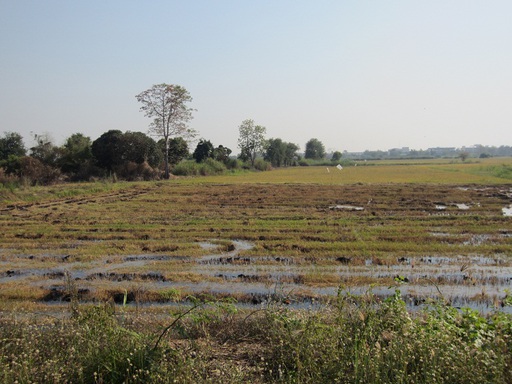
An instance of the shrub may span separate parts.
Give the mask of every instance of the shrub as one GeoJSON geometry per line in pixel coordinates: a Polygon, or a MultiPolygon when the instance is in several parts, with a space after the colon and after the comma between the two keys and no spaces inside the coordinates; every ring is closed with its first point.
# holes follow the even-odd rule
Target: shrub
{"type": "Polygon", "coordinates": [[[0,382],[73,382],[92,383],[103,382],[108,383],[143,382],[149,371],[151,360],[151,354],[144,336],[121,326],[108,306],[98,306],[82,310],[73,318],[64,322],[56,322],[43,324],[10,324],[3,319],[0,338],[9,337],[9,342],[0,344],[0,382]]]}
{"type": "Polygon", "coordinates": [[[512,179],[512,166],[503,164],[504,165],[492,167],[491,170],[492,174],[497,177],[507,179],[512,179]]]}
{"type": "MultiPolygon", "coordinates": [[[[0,383],[28,382],[130,383],[141,382],[229,383],[252,382],[311,383],[509,383],[512,376],[512,317],[499,311],[487,317],[467,308],[461,311],[443,304],[436,304],[416,314],[408,313],[399,292],[382,303],[370,292],[363,296],[341,295],[332,303],[312,310],[295,310],[279,302],[268,302],[265,308],[242,314],[230,301],[203,301],[190,297],[193,305],[174,313],[165,320],[159,315],[155,317],[150,313],[132,316],[123,310],[117,316],[112,305],[70,306],[72,316],[49,318],[3,314],[0,318],[0,383]]],[[[165,293],[170,298],[179,298],[181,293],[171,290],[165,293]]]]}
{"type": "Polygon", "coordinates": [[[54,183],[58,181],[61,175],[60,170],[51,166],[47,165],[43,163],[39,160],[29,156],[20,158],[20,162],[19,175],[26,182],[31,185],[48,185],[54,183]]]}
{"type": "Polygon", "coordinates": [[[243,163],[239,160],[234,158],[228,158],[230,159],[226,160],[225,164],[228,170],[235,170],[240,169],[243,167],[243,163]]]}
{"type": "Polygon", "coordinates": [[[144,181],[159,179],[161,172],[156,168],[152,168],[147,162],[139,163],[128,161],[119,166],[115,167],[114,172],[119,178],[124,179],[130,181],[137,181],[146,180],[144,181]]]}
{"type": "Polygon", "coordinates": [[[223,174],[227,170],[225,165],[222,162],[209,158],[204,161],[203,165],[202,174],[205,175],[212,175],[223,174]]]}
{"type": "Polygon", "coordinates": [[[0,183],[4,188],[8,188],[11,191],[19,186],[19,178],[11,174],[7,174],[4,169],[0,167],[0,183]]]}
{"type": "Polygon", "coordinates": [[[200,173],[200,164],[194,161],[188,160],[184,160],[175,165],[172,171],[173,174],[179,176],[192,176],[199,175],[200,173]]]}
{"type": "Polygon", "coordinates": [[[209,158],[206,161],[199,163],[191,160],[183,161],[179,163],[173,168],[172,173],[178,176],[198,176],[200,175],[205,176],[222,174],[226,172],[226,166],[222,163],[213,159],[209,158]]]}
{"type": "Polygon", "coordinates": [[[354,383],[358,382],[373,383],[506,383],[511,374],[511,317],[502,314],[486,318],[474,311],[466,310],[461,313],[451,307],[437,306],[413,318],[407,311],[404,303],[398,294],[381,304],[370,294],[365,297],[356,298],[349,296],[340,297],[335,307],[312,313],[285,310],[267,313],[269,354],[264,359],[270,363],[267,371],[270,381],[306,383],[354,383]]]}
{"type": "Polygon", "coordinates": [[[260,158],[258,160],[257,158],[254,164],[254,168],[259,171],[270,171],[272,168],[271,164],[268,162],[260,158]]]}

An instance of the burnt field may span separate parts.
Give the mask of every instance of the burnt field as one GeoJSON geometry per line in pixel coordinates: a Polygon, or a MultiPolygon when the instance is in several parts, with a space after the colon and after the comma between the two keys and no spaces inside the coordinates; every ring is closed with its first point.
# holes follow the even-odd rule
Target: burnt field
{"type": "Polygon", "coordinates": [[[1,207],[0,296],[3,303],[36,302],[43,304],[67,301],[73,293],[83,302],[126,301],[138,304],[183,302],[190,295],[220,298],[229,297],[248,305],[256,305],[271,299],[302,307],[329,300],[339,292],[359,294],[370,290],[380,298],[392,295],[397,285],[410,306],[418,306],[432,298],[444,300],[456,306],[471,306],[481,309],[499,308],[512,284],[512,227],[507,209],[512,201],[512,187],[508,185],[360,184],[340,185],[296,184],[200,184],[162,182],[139,184],[126,184],[122,187],[69,197],[47,198],[30,202],[5,204],[1,207]]]}

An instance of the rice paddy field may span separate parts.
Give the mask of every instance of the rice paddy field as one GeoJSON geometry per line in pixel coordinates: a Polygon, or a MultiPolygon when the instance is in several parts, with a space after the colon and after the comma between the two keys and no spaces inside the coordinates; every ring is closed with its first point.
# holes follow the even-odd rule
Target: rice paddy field
{"type": "MultiPolygon", "coordinates": [[[[457,310],[466,307],[482,315],[492,313],[510,313],[510,289],[512,285],[512,159],[483,159],[466,163],[447,161],[360,162],[340,170],[335,167],[296,167],[257,173],[251,172],[212,177],[180,178],[167,181],[131,183],[96,182],[0,191],[0,302],[3,319],[15,319],[31,324],[41,317],[66,318],[79,306],[93,307],[107,304],[117,312],[156,316],[196,305],[197,301],[229,303],[237,311],[252,314],[270,306],[279,306],[302,316],[306,313],[319,313],[342,297],[356,301],[370,296],[372,305],[386,302],[399,294],[408,312],[418,312],[435,301],[457,310]]],[[[316,382],[277,375],[254,364],[246,368],[253,382],[316,382]]],[[[189,381],[215,382],[217,368],[210,367],[202,374],[189,381]]],[[[100,383],[89,374],[75,381],[100,383]]],[[[454,382],[410,379],[401,382],[454,382]]],[[[4,382],[14,382],[14,376],[5,375],[4,382]]],[[[240,373],[240,383],[248,378],[240,373]]]]}
{"type": "Polygon", "coordinates": [[[66,299],[66,277],[76,281],[82,301],[122,300],[124,292],[128,292],[129,302],[162,303],[200,294],[235,298],[237,302],[259,304],[276,293],[294,305],[303,306],[329,298],[340,290],[361,293],[370,288],[383,297],[393,293],[392,287],[398,279],[411,304],[420,304],[428,298],[441,296],[455,305],[471,305],[482,309],[498,306],[512,282],[512,228],[510,214],[512,186],[507,179],[496,177],[495,168],[506,167],[502,159],[482,163],[462,164],[436,162],[353,166],[342,169],[322,167],[297,167],[266,172],[148,183],[63,185],[6,193],[1,208],[0,299],[9,302],[54,303],[66,299]]]}

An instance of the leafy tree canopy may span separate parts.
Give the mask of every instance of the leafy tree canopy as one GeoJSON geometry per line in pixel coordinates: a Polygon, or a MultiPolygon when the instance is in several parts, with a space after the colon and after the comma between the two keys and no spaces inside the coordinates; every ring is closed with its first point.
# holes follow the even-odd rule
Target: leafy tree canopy
{"type": "Polygon", "coordinates": [[[266,128],[260,125],[256,125],[252,119],[248,119],[243,121],[239,128],[239,133],[238,146],[241,151],[239,158],[243,161],[250,161],[253,168],[254,166],[257,154],[264,151],[266,128]]]}
{"type": "Polygon", "coordinates": [[[139,164],[146,162],[152,167],[157,167],[160,163],[162,161],[163,155],[154,139],[141,132],[125,132],[120,139],[120,150],[123,163],[124,162],[133,162],[139,164]]]}
{"type": "Polygon", "coordinates": [[[336,151],[332,153],[331,161],[332,160],[333,161],[340,161],[342,157],[342,153],[340,151],[336,151]]]}
{"type": "Polygon", "coordinates": [[[112,171],[115,166],[122,163],[122,159],[120,155],[121,142],[121,138],[123,134],[120,130],[108,130],[92,143],[92,153],[99,167],[112,171]]]}
{"type": "Polygon", "coordinates": [[[5,132],[4,135],[0,140],[0,160],[7,160],[11,156],[21,157],[26,155],[26,151],[23,140],[22,136],[18,133],[14,132],[5,132]]]}
{"type": "Polygon", "coordinates": [[[325,156],[325,148],[322,142],[315,138],[311,138],[306,144],[305,154],[305,158],[310,159],[323,159],[325,156]]]}
{"type": "Polygon", "coordinates": [[[192,156],[198,163],[202,162],[208,158],[213,158],[214,153],[214,149],[213,145],[209,140],[201,139],[197,145],[195,150],[192,156]]]}
{"type": "Polygon", "coordinates": [[[223,146],[224,145],[219,145],[218,147],[214,149],[213,158],[218,161],[225,163],[228,162],[231,153],[232,153],[231,149],[228,148],[223,146]]]}
{"type": "Polygon", "coordinates": [[[293,162],[296,157],[296,152],[299,148],[296,144],[284,142],[280,138],[274,139],[272,138],[267,141],[266,146],[266,151],[264,157],[265,160],[270,162],[274,168],[275,167],[288,166],[293,164],[293,162]]]}
{"type": "Polygon", "coordinates": [[[92,143],[90,138],[85,136],[81,133],[76,133],[68,137],[62,149],[62,155],[59,162],[62,172],[69,173],[76,173],[82,168],[90,163],[93,157],[91,147],[92,143]]]}
{"type": "MultiPolygon", "coordinates": [[[[173,166],[177,164],[182,160],[189,156],[189,149],[187,141],[181,137],[177,137],[169,139],[168,144],[168,152],[167,150],[168,160],[169,164],[173,166]]],[[[159,147],[164,157],[166,152],[165,147],[165,140],[161,138],[158,142],[159,147]]]]}

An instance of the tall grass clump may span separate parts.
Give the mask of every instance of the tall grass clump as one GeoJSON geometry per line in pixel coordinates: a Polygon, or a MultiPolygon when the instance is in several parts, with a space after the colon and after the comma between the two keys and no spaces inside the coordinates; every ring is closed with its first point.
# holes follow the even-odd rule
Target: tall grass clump
{"type": "Polygon", "coordinates": [[[172,173],[177,176],[204,176],[219,175],[225,173],[227,170],[226,166],[223,163],[210,158],[207,158],[204,162],[198,163],[196,161],[190,160],[183,161],[179,163],[173,168],[172,173]]]}
{"type": "Polygon", "coordinates": [[[144,336],[121,326],[107,307],[97,306],[82,311],[71,319],[35,322],[13,321],[3,318],[0,330],[0,382],[5,383],[56,382],[95,383],[101,382],[108,383],[141,382],[150,374],[151,355],[144,336]]]}
{"type": "Polygon", "coordinates": [[[70,316],[37,318],[21,313],[0,317],[0,383],[62,382],[91,383],[265,383],[512,383],[512,318],[499,311],[486,317],[470,309],[459,310],[436,302],[422,312],[409,313],[398,291],[394,296],[382,302],[370,292],[362,296],[340,294],[334,302],[309,310],[289,308],[284,301],[269,302],[259,309],[248,312],[239,311],[231,302],[192,301],[192,305],[167,314],[163,314],[115,312],[111,305],[72,306],[70,316]]]}
{"type": "Polygon", "coordinates": [[[334,307],[312,314],[286,310],[268,314],[269,328],[269,348],[266,360],[269,365],[267,371],[269,381],[284,383],[512,383],[511,347],[512,325],[510,317],[496,314],[487,319],[472,311],[459,312],[451,307],[439,306],[413,317],[407,311],[398,294],[381,304],[371,294],[360,298],[349,296],[340,297],[334,307]]]}
{"type": "Polygon", "coordinates": [[[258,170],[259,171],[270,171],[272,168],[271,163],[260,158],[259,158],[255,160],[254,165],[254,169],[258,170]]]}

